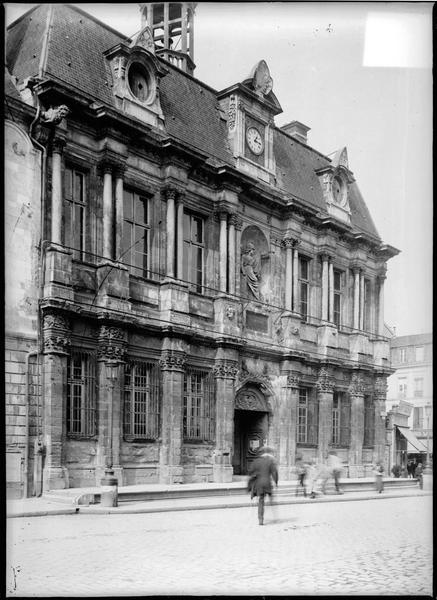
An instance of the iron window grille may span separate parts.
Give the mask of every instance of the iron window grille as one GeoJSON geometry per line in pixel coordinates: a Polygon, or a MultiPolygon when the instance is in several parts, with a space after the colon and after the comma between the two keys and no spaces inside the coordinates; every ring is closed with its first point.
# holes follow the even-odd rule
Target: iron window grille
{"type": "Polygon", "coordinates": [[[184,376],[183,420],[183,436],[185,441],[201,441],[210,442],[214,441],[215,435],[215,414],[216,410],[215,399],[215,380],[212,372],[207,372],[194,369],[188,369],[184,376]]]}
{"type": "Polygon", "coordinates": [[[203,280],[204,276],[204,255],[205,251],[204,238],[204,219],[190,213],[184,212],[183,227],[184,244],[183,261],[183,276],[184,280],[191,284],[191,289],[199,293],[202,293],[203,280]]]}
{"type": "Polygon", "coordinates": [[[64,237],[64,243],[66,247],[73,249],[73,258],[80,260],[85,260],[85,241],[86,219],[86,196],[87,192],[86,177],[85,173],[74,168],[66,167],[64,177],[64,215],[63,219],[64,237]]]}
{"type": "Polygon", "coordinates": [[[349,446],[350,442],[350,398],[342,392],[334,392],[333,398],[332,419],[332,445],[343,447],[349,446]]]}
{"type": "Polygon", "coordinates": [[[297,413],[297,444],[317,444],[318,436],[318,405],[314,396],[309,388],[299,388],[299,395],[297,413]]]}
{"type": "Polygon", "coordinates": [[[158,363],[150,362],[131,361],[125,364],[124,375],[124,437],[125,441],[146,440],[154,440],[158,439],[160,431],[161,377],[161,372],[158,363]]]}
{"type": "Polygon", "coordinates": [[[67,416],[66,421],[67,435],[71,437],[84,438],[95,436],[97,430],[96,423],[97,410],[96,409],[96,364],[94,354],[87,352],[79,352],[73,351],[68,358],[67,365],[67,416]]]}
{"type": "Polygon", "coordinates": [[[120,257],[124,263],[128,265],[131,274],[139,277],[146,278],[150,276],[150,251],[149,247],[150,241],[149,202],[147,197],[125,189],[123,200],[123,219],[122,242],[122,256],[120,257]]]}
{"type": "Polygon", "coordinates": [[[367,447],[371,447],[374,445],[375,423],[375,409],[373,401],[371,396],[364,396],[364,429],[363,446],[367,447]]]}

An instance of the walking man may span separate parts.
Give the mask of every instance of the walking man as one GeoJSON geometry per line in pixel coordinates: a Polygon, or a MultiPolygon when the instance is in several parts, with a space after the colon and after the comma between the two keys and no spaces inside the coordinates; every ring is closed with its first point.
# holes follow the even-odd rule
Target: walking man
{"type": "Polygon", "coordinates": [[[278,484],[278,472],[276,462],[273,455],[273,451],[270,447],[264,446],[259,451],[259,455],[253,462],[249,471],[250,478],[249,483],[251,491],[251,497],[258,496],[258,515],[259,525],[264,525],[264,512],[265,496],[270,495],[270,502],[272,502],[273,494],[272,483],[278,484]]]}

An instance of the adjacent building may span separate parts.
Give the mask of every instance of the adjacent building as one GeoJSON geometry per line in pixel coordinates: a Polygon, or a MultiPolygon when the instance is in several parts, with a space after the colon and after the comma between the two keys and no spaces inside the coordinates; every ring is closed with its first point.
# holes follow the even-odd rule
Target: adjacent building
{"type": "Polygon", "coordinates": [[[415,459],[425,464],[427,453],[432,457],[433,447],[433,399],[432,356],[432,334],[419,334],[406,336],[393,337],[390,342],[390,351],[392,367],[397,370],[388,379],[387,404],[393,436],[391,464],[403,465],[409,459],[415,459]]]}
{"type": "Polygon", "coordinates": [[[262,443],[275,446],[282,478],[290,478],[297,454],[322,460],[335,447],[350,476],[361,476],[386,453],[385,411],[387,378],[391,373],[388,339],[384,336],[384,285],[387,261],[399,252],[381,241],[357,184],[344,146],[328,157],[309,146],[308,127],[296,120],[278,128],[274,118],[282,112],[267,62],[258,59],[250,76],[218,92],[194,77],[193,2],[141,4],[142,30],[130,40],[79,9],[68,5],[40,5],[8,27],[5,111],[6,202],[6,433],[9,494],[17,496],[38,494],[45,490],[98,484],[103,474],[112,470],[120,483],[226,481],[245,473],[262,443]]]}

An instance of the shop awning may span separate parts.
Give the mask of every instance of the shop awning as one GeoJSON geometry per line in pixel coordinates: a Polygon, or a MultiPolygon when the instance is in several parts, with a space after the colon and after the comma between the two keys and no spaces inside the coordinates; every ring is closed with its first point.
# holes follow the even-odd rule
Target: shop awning
{"type": "Polygon", "coordinates": [[[410,447],[411,444],[412,450],[410,451],[415,452],[426,453],[427,451],[426,445],[416,437],[412,431],[409,428],[396,425],[399,431],[407,440],[410,447]]]}

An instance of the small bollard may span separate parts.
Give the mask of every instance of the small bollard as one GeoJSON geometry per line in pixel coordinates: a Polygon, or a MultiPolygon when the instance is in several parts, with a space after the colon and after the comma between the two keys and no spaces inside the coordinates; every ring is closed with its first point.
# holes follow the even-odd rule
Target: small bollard
{"type": "Polygon", "coordinates": [[[104,476],[100,481],[102,487],[100,497],[101,495],[101,505],[107,507],[118,507],[118,480],[114,475],[114,471],[107,469],[104,476]]]}

